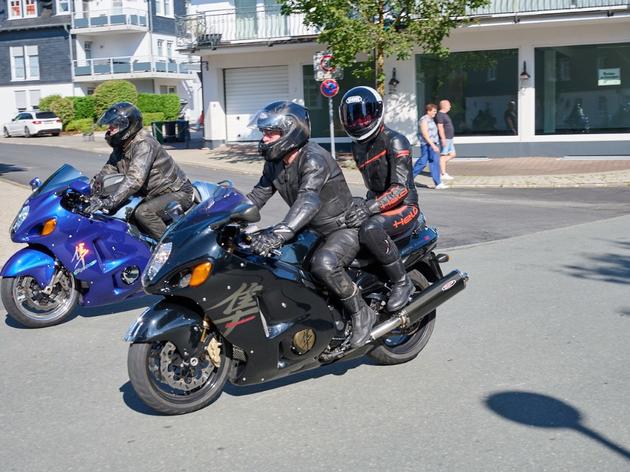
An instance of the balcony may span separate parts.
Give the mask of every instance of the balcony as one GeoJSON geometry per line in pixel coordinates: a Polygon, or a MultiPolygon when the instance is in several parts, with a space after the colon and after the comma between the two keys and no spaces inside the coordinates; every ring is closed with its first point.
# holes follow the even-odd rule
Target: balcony
{"type": "Polygon", "coordinates": [[[483,16],[541,15],[555,13],[561,14],[574,13],[593,11],[623,10],[630,7],[630,0],[525,0],[492,0],[488,6],[469,10],[469,15],[474,17],[483,16]]]}
{"type": "Polygon", "coordinates": [[[233,10],[207,12],[177,18],[177,45],[179,49],[190,50],[207,48],[214,49],[220,46],[231,45],[242,45],[260,42],[261,43],[272,41],[288,41],[300,39],[314,39],[317,35],[317,30],[304,26],[303,21],[304,15],[299,14],[284,16],[277,11],[268,11],[260,8],[254,11],[237,13],[233,10]]]}
{"type": "Polygon", "coordinates": [[[183,79],[190,79],[194,71],[194,65],[160,57],[150,57],[127,56],[123,57],[98,58],[73,61],[73,73],[75,82],[90,82],[117,79],[166,78],[183,79]]]}
{"type": "Polygon", "coordinates": [[[104,10],[74,13],[72,16],[71,29],[71,34],[94,34],[105,33],[113,31],[122,32],[144,32],[148,31],[147,11],[125,8],[120,8],[113,10],[104,10]]]}

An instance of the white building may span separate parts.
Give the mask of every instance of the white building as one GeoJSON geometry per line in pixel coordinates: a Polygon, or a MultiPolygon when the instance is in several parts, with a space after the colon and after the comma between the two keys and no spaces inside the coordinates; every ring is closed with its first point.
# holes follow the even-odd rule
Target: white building
{"type": "MultiPolygon", "coordinates": [[[[527,1],[495,0],[488,8],[470,12],[478,20],[475,24],[454,30],[446,42],[452,53],[448,61],[437,62],[417,51],[406,61],[387,60],[385,69],[390,81],[394,68],[399,85],[386,88],[386,123],[407,135],[416,144],[417,124],[426,103],[445,98],[451,99],[459,155],[482,156],[606,155],[630,154],[630,0],[535,0],[527,1]],[[509,127],[509,115],[516,116],[517,126],[509,127]]],[[[316,32],[305,28],[299,15],[282,17],[274,0],[193,1],[188,16],[180,20],[178,47],[201,56],[205,115],[205,139],[210,147],[223,143],[255,140],[259,136],[246,127],[252,113],[273,99],[291,99],[303,104],[311,110],[314,138],[328,143],[328,107],[313,77],[313,54],[324,48],[315,42],[316,32]]],[[[362,83],[346,71],[338,98],[346,89],[362,83]]],[[[349,142],[336,123],[338,142],[349,142]]]]}

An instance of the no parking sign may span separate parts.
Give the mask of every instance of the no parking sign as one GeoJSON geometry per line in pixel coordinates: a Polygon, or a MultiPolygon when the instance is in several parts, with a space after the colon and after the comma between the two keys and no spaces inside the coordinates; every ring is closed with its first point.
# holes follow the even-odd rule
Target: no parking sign
{"type": "Polygon", "coordinates": [[[339,86],[336,80],[332,79],[326,79],[321,83],[320,87],[320,91],[325,97],[330,98],[334,97],[339,91],[339,86]]]}

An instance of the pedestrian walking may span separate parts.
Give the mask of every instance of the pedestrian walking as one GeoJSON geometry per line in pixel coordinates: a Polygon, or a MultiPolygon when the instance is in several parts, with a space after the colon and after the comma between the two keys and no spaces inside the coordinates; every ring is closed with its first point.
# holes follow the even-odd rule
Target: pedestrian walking
{"type": "Polygon", "coordinates": [[[454,128],[452,120],[448,114],[451,108],[451,104],[449,100],[445,99],[439,102],[439,110],[436,116],[436,120],[441,143],[441,156],[440,160],[441,174],[441,181],[454,179],[446,171],[446,165],[448,161],[456,157],[456,153],[453,141],[454,137],[454,128]]]}
{"type": "Polygon", "coordinates": [[[435,117],[437,113],[437,105],[430,103],[425,106],[425,114],[420,118],[419,125],[420,157],[416,161],[413,168],[413,178],[419,175],[428,163],[431,175],[435,185],[435,189],[445,189],[449,187],[441,181],[441,177],[439,137],[437,125],[435,122],[435,117]]]}

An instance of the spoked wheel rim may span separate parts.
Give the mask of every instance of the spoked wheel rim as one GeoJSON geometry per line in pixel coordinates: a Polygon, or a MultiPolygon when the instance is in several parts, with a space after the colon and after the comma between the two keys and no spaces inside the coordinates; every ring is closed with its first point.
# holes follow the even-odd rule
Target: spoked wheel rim
{"type": "Polygon", "coordinates": [[[220,354],[212,359],[208,350],[204,350],[204,355],[199,358],[194,358],[186,361],[181,357],[174,344],[169,341],[153,343],[147,354],[147,370],[148,378],[154,390],[164,399],[174,403],[189,403],[195,399],[203,397],[221,381],[221,370],[225,367],[226,359],[221,348],[220,354]]]}
{"type": "Polygon", "coordinates": [[[13,299],[17,308],[24,316],[35,321],[42,322],[47,322],[55,320],[64,316],[74,305],[76,296],[75,283],[74,277],[64,268],[59,268],[55,274],[53,279],[54,281],[50,293],[46,293],[40,286],[36,279],[30,276],[21,276],[17,277],[13,286],[13,299]]]}

